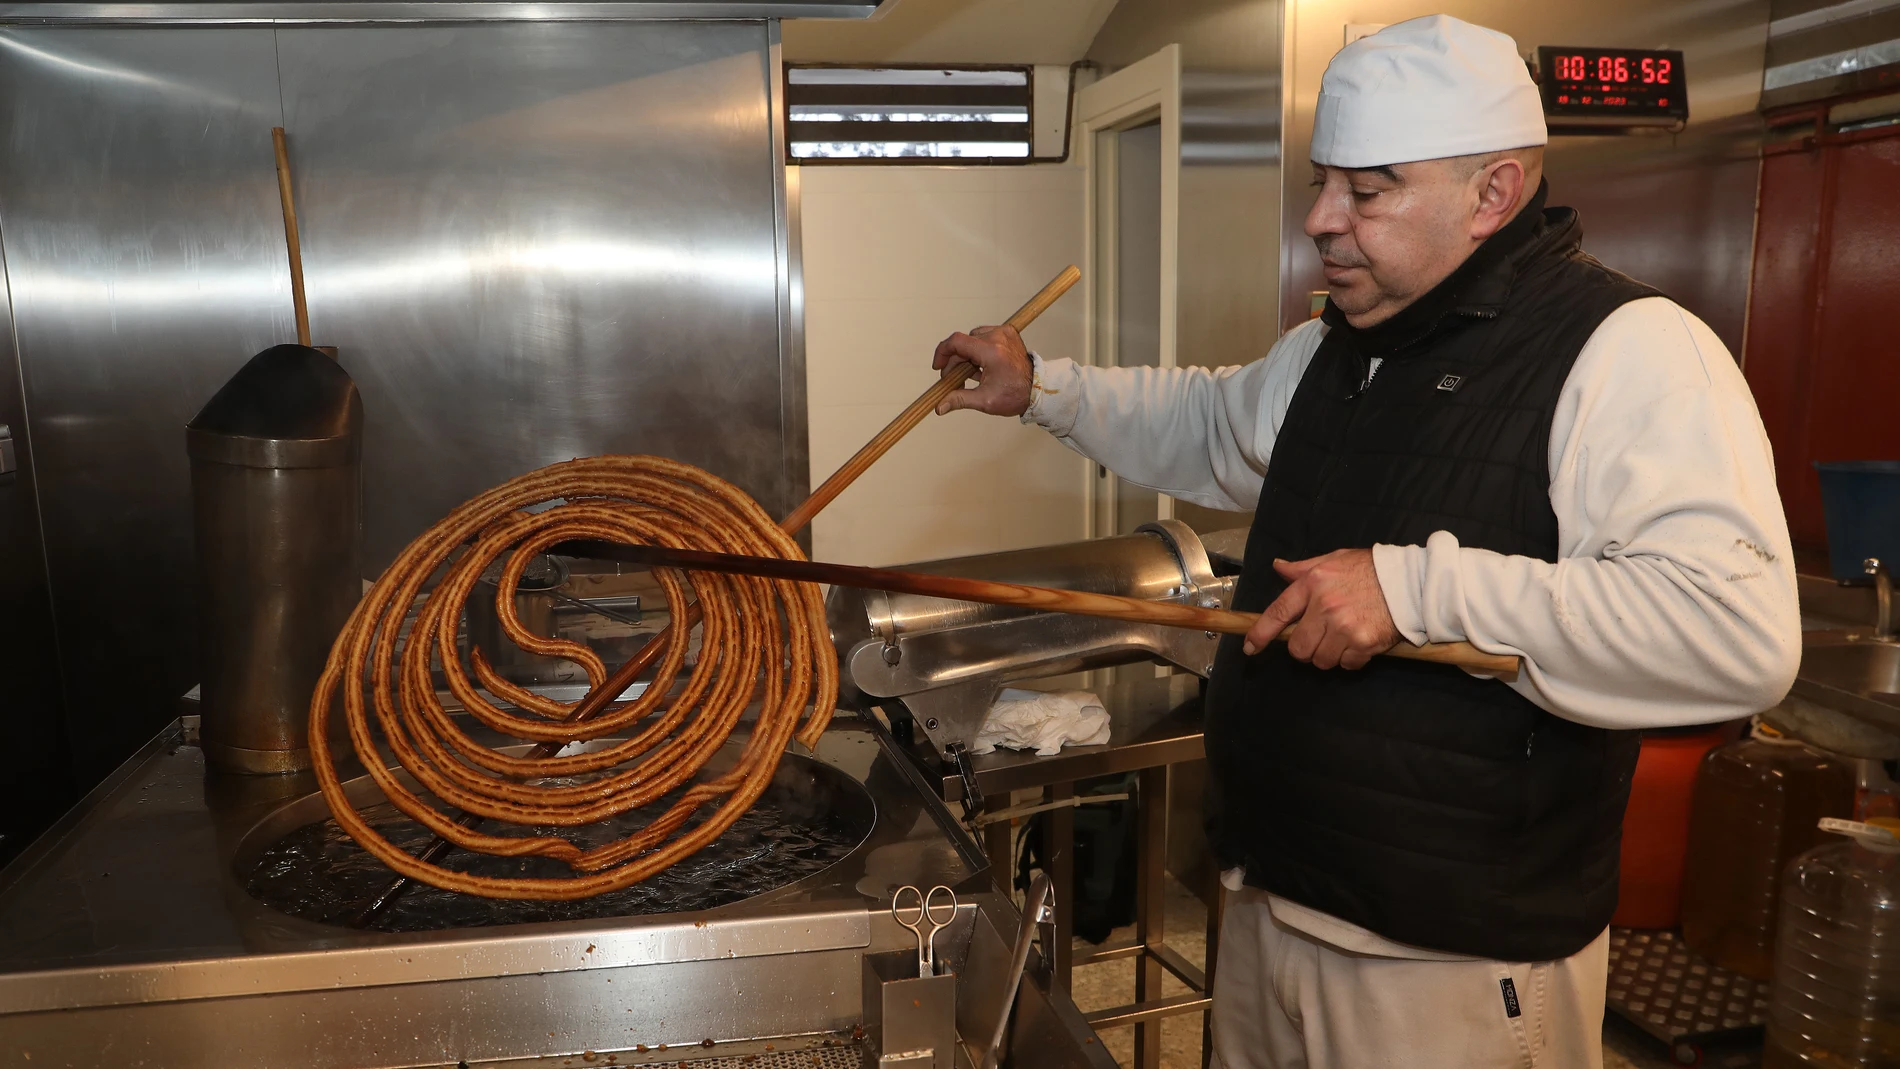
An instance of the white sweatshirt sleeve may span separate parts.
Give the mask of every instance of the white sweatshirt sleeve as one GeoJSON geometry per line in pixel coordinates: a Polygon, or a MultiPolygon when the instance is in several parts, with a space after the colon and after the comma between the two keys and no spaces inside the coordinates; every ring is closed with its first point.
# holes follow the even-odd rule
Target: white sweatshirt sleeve
{"type": "Polygon", "coordinates": [[[1217,368],[1104,368],[1081,366],[1065,359],[1037,360],[1037,387],[1023,421],[1043,426],[1069,447],[1131,481],[1196,504],[1223,510],[1252,510],[1257,503],[1271,451],[1293,393],[1327,329],[1315,319],[1285,334],[1263,358],[1243,366],[1217,368]]]}
{"type": "Polygon", "coordinates": [[[1437,532],[1422,546],[1376,546],[1374,564],[1399,630],[1412,642],[1466,640],[1490,652],[1520,654],[1526,667],[1514,688],[1553,714],[1604,728],[1640,728],[1711,722],[1745,716],[1772,706],[1787,693],[1799,664],[1801,636],[1791,547],[1763,426],[1739,367],[1708,327],[1669,300],[1654,297],[1625,305],[1602,323],[1581,352],[1560,395],[1550,438],[1551,501],[1559,522],[1560,558],[1556,563],[1462,547],[1450,532],[1437,532]]]}

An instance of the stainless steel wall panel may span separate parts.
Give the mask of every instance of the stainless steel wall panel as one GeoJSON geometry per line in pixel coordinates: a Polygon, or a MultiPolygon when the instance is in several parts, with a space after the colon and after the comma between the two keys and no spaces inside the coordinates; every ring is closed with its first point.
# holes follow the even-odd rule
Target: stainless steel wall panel
{"type": "Polygon", "coordinates": [[[447,24],[212,28],[0,27],[0,232],[9,262],[76,762],[82,783],[93,783],[170,715],[174,699],[196,681],[185,423],[245,359],[293,334],[269,128],[288,127],[315,340],[338,347],[365,400],[364,569],[372,577],[407,540],[468,495],[548,462],[607,452],[655,452],[702,465],[736,482],[777,514],[802,498],[808,477],[795,278],[795,191],[787,189],[776,135],[774,30],[766,21],[505,22],[447,24]]]}
{"type": "Polygon", "coordinates": [[[0,27],[0,208],[55,606],[62,626],[61,658],[73,755],[82,782],[94,782],[172,715],[171,702],[194,682],[195,625],[188,594],[191,558],[190,501],[182,425],[248,356],[291,335],[287,279],[268,131],[279,120],[275,65],[269,30],[56,30],[0,27]]]}
{"type": "Polygon", "coordinates": [[[781,395],[779,279],[765,28],[762,23],[539,24],[279,30],[285,116],[298,192],[313,341],[336,346],[365,397],[365,557],[373,575],[414,535],[472,493],[549,462],[607,452],[667,454],[731,478],[778,515],[794,504],[781,395]]]}
{"type": "Polygon", "coordinates": [[[15,471],[0,474],[0,615],[8,640],[0,643],[0,705],[20,753],[32,756],[14,763],[0,780],[0,865],[4,865],[77,799],[62,708],[54,624],[33,465],[34,457],[14,338],[13,321],[4,278],[4,258],[0,255],[0,422],[10,434],[15,471]]]}
{"type": "MultiPolygon", "coordinates": [[[[786,467],[788,509],[803,501],[810,492],[809,416],[804,325],[805,300],[802,267],[802,206],[799,168],[774,164],[773,170],[778,218],[777,267],[779,278],[779,342],[781,362],[781,415],[783,431],[783,462],[786,467]]],[[[784,79],[779,75],[783,62],[780,23],[769,23],[768,78],[768,111],[771,127],[771,151],[774,162],[788,159],[784,79]]],[[[795,535],[808,554],[812,548],[810,526],[795,535]]]]}
{"type": "Polygon", "coordinates": [[[81,23],[221,25],[239,23],[304,22],[349,23],[479,20],[547,21],[552,20],[586,20],[864,18],[876,12],[876,0],[726,0],[580,0],[576,2],[524,3],[513,0],[169,0],[165,2],[101,0],[28,0],[24,2],[0,2],[0,21],[81,23]]]}

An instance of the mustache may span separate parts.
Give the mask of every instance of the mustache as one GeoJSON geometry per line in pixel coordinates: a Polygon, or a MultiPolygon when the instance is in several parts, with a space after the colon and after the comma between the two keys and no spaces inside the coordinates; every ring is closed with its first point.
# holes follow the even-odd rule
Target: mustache
{"type": "Polygon", "coordinates": [[[1331,264],[1343,267],[1368,267],[1369,263],[1358,250],[1340,245],[1341,235],[1323,234],[1315,238],[1315,243],[1321,258],[1331,264]]]}

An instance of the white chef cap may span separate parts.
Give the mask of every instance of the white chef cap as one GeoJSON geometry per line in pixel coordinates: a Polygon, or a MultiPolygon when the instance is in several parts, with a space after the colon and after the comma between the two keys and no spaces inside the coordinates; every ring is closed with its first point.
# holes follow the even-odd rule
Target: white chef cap
{"type": "Polygon", "coordinates": [[[1511,36],[1446,15],[1432,15],[1397,23],[1349,44],[1333,57],[1322,79],[1309,158],[1313,163],[1354,169],[1547,144],[1548,136],[1539,94],[1511,36]]]}

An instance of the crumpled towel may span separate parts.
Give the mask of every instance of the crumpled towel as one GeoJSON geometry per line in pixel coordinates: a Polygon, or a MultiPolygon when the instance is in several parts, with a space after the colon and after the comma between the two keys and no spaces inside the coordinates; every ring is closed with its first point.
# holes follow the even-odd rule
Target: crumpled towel
{"type": "Polygon", "coordinates": [[[1016,749],[1033,749],[1040,756],[1056,755],[1066,744],[1093,745],[1108,743],[1110,736],[1110,719],[1099,697],[1088,691],[1044,692],[1016,689],[1004,689],[992,707],[975,740],[970,752],[977,755],[990,753],[998,746],[1016,749]]]}

